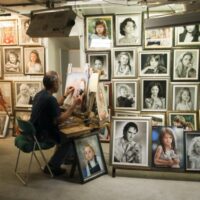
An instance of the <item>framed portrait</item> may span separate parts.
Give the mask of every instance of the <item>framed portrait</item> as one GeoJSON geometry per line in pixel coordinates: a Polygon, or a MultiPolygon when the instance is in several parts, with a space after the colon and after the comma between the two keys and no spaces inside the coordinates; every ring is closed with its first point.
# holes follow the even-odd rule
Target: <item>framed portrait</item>
{"type": "Polygon", "coordinates": [[[113,57],[112,55],[113,61],[113,67],[112,65],[113,77],[116,78],[136,78],[136,49],[128,47],[126,48],[117,48],[113,49],[113,57]]]}
{"type": "Polygon", "coordinates": [[[114,166],[130,168],[133,167],[148,167],[149,165],[149,138],[151,134],[150,128],[151,128],[150,118],[146,117],[113,117],[112,122],[112,132],[111,159],[111,164],[114,166]]]}
{"type": "Polygon", "coordinates": [[[185,84],[186,83],[180,84],[180,83],[178,84],[174,84],[172,85],[173,97],[173,110],[176,111],[193,111],[197,110],[197,102],[198,88],[198,84],[189,83],[185,84]]]}
{"type": "Polygon", "coordinates": [[[18,108],[28,108],[32,107],[33,100],[37,92],[38,93],[42,88],[42,82],[40,81],[16,81],[14,82],[15,98],[15,107],[18,108]]]}
{"type": "Polygon", "coordinates": [[[0,36],[1,40],[0,41],[0,45],[18,45],[18,32],[17,25],[18,27],[17,20],[18,19],[9,19],[5,20],[0,20],[0,36]]]}
{"type": "Polygon", "coordinates": [[[170,51],[162,51],[156,50],[158,51],[145,51],[139,52],[139,72],[140,76],[159,76],[157,77],[166,76],[170,76],[170,51]]]}
{"type": "Polygon", "coordinates": [[[100,128],[98,132],[98,137],[99,135],[100,142],[110,142],[110,127],[109,126],[105,126],[105,127],[100,128]]]}
{"type": "Polygon", "coordinates": [[[86,25],[85,30],[86,48],[88,50],[95,50],[108,49],[112,48],[113,44],[113,16],[111,15],[98,15],[94,16],[86,16],[85,19],[85,23],[86,25]]]}
{"type": "Polygon", "coordinates": [[[183,143],[184,137],[183,139],[184,133],[183,128],[174,127],[166,126],[158,126],[152,128],[152,167],[153,167],[157,169],[164,169],[168,171],[172,171],[175,170],[179,171],[184,169],[185,168],[184,151],[184,141],[183,143]],[[167,148],[168,145],[170,145],[170,148],[167,148]]]}
{"type": "Polygon", "coordinates": [[[141,110],[144,111],[166,111],[168,108],[168,79],[155,79],[157,78],[152,79],[148,78],[150,79],[141,79],[141,110]]]}
{"type": "Polygon", "coordinates": [[[81,177],[81,181],[84,183],[100,176],[107,173],[107,169],[103,153],[100,142],[99,141],[98,133],[89,133],[83,136],[76,139],[74,139],[75,148],[78,161],[78,165],[79,171],[81,177]]]}
{"type": "Polygon", "coordinates": [[[144,31],[145,37],[144,44],[144,48],[149,49],[156,49],[171,48],[173,43],[173,28],[169,27],[163,27],[165,28],[148,29],[144,31]]]}
{"type": "Polygon", "coordinates": [[[194,171],[199,172],[200,170],[200,132],[198,131],[185,131],[184,134],[185,154],[185,165],[186,171],[194,171]]]}
{"type": "Polygon", "coordinates": [[[5,114],[0,114],[0,138],[4,138],[6,135],[8,129],[9,121],[9,116],[5,114]]]}
{"type": "Polygon", "coordinates": [[[174,52],[173,72],[173,81],[198,81],[199,79],[199,49],[175,49],[174,52]]]}
{"type": "Polygon", "coordinates": [[[6,111],[10,114],[14,113],[13,112],[13,105],[12,98],[13,100],[12,96],[13,92],[12,91],[12,82],[10,81],[0,81],[0,114],[5,114],[6,112],[6,111]]]}
{"type": "Polygon", "coordinates": [[[179,46],[183,46],[196,45],[196,46],[200,45],[200,24],[190,24],[192,25],[187,25],[176,27],[175,28],[175,45],[179,46]]]}
{"type": "Polygon", "coordinates": [[[111,64],[110,57],[110,52],[105,52],[105,51],[103,52],[88,52],[87,55],[87,59],[89,64],[92,69],[93,72],[100,72],[100,75],[99,80],[102,81],[109,81],[110,79],[111,64]]]}
{"type": "Polygon", "coordinates": [[[142,25],[142,16],[139,12],[138,14],[134,14],[118,15],[115,16],[115,45],[118,46],[126,46],[141,45],[141,41],[142,25]]]}
{"type": "Polygon", "coordinates": [[[165,126],[166,124],[166,117],[164,112],[162,113],[157,114],[153,112],[149,113],[151,112],[145,113],[147,112],[144,112],[140,113],[140,116],[145,117],[151,117],[151,122],[152,126],[165,126]]]}
{"type": "Polygon", "coordinates": [[[183,129],[187,131],[191,131],[198,130],[197,117],[197,112],[186,112],[172,111],[168,111],[167,115],[168,117],[168,125],[170,126],[183,127],[183,129]]]}
{"type": "Polygon", "coordinates": [[[119,80],[115,80],[115,82],[113,82],[114,86],[113,84],[114,90],[113,88],[114,94],[113,96],[114,100],[114,109],[132,110],[136,110],[137,108],[137,95],[138,97],[137,90],[137,81],[130,81],[132,80],[125,81],[119,80]]]}
{"type": "Polygon", "coordinates": [[[30,75],[43,75],[45,71],[45,56],[44,47],[25,47],[24,50],[24,60],[25,74],[30,75]]]}
{"type": "Polygon", "coordinates": [[[104,86],[104,88],[106,99],[107,104],[110,108],[112,105],[112,82],[103,82],[104,86]]]}
{"type": "Polygon", "coordinates": [[[31,19],[30,21],[30,18],[23,18],[19,19],[19,44],[22,45],[34,45],[38,46],[36,45],[41,45],[41,39],[39,38],[33,38],[26,34],[27,29],[28,30],[30,23],[31,19]]]}
{"type": "Polygon", "coordinates": [[[4,47],[3,50],[3,62],[4,74],[23,74],[24,70],[23,69],[23,48],[19,46],[14,46],[10,47],[4,47]]]}

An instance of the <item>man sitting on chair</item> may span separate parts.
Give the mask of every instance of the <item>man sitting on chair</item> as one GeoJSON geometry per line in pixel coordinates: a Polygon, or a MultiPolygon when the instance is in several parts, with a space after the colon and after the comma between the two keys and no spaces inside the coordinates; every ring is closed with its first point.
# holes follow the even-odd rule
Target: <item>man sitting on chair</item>
{"type": "MultiPolygon", "coordinates": [[[[57,146],[56,150],[50,160],[49,165],[54,175],[60,175],[65,173],[65,170],[60,168],[60,166],[64,161],[69,151],[73,151],[72,144],[71,140],[66,138],[66,137],[63,133],[59,131],[58,125],[66,120],[71,114],[77,105],[81,103],[83,97],[81,96],[74,97],[74,102],[68,110],[62,113],[59,106],[62,105],[66,97],[70,94],[74,92],[74,88],[70,87],[66,88],[64,95],[58,101],[53,95],[53,93],[57,93],[59,88],[59,77],[57,72],[53,71],[48,71],[43,79],[44,88],[36,94],[33,103],[31,117],[30,121],[32,122],[36,129],[36,135],[39,141],[43,141],[44,142],[50,140],[54,141],[57,146]]],[[[49,172],[46,166],[44,169],[45,174],[49,172]]]]}

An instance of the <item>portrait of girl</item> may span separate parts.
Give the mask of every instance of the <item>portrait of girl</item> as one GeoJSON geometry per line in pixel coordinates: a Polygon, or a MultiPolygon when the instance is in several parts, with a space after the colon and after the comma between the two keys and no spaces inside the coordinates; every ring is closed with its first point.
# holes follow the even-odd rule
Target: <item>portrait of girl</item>
{"type": "Polygon", "coordinates": [[[11,51],[7,52],[7,56],[5,65],[4,69],[4,73],[14,73],[22,71],[20,64],[19,56],[18,53],[21,53],[19,52],[17,53],[17,52],[13,50],[14,51],[11,51]]]}

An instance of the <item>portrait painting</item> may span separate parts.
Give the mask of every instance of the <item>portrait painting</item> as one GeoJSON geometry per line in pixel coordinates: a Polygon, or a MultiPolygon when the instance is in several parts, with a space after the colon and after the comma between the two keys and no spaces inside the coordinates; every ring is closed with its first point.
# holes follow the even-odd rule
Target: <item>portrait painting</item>
{"type": "Polygon", "coordinates": [[[45,71],[45,54],[44,47],[25,47],[24,50],[24,60],[25,74],[30,75],[43,75],[45,71]]]}
{"type": "Polygon", "coordinates": [[[107,168],[105,162],[104,156],[102,150],[99,140],[98,133],[92,132],[94,133],[89,133],[84,135],[83,137],[79,137],[75,139],[74,140],[75,148],[78,160],[78,166],[81,179],[82,182],[84,183],[100,176],[107,173],[107,168]]]}
{"type": "Polygon", "coordinates": [[[86,25],[85,30],[86,48],[88,50],[108,49],[110,49],[113,45],[113,16],[111,15],[97,15],[95,16],[86,16],[85,19],[85,23],[86,25]]]}
{"type": "Polygon", "coordinates": [[[174,50],[174,54],[173,73],[173,80],[176,81],[198,81],[199,79],[199,49],[176,49],[174,50]]]}
{"type": "Polygon", "coordinates": [[[18,46],[14,46],[10,47],[4,47],[3,50],[3,64],[4,74],[23,74],[24,70],[23,69],[23,48],[18,46]]]}
{"type": "Polygon", "coordinates": [[[149,29],[145,30],[145,37],[144,48],[148,49],[152,49],[170,48],[172,47],[173,39],[173,28],[169,27],[162,27],[164,28],[149,29]]]}
{"type": "Polygon", "coordinates": [[[12,82],[10,81],[0,81],[0,114],[5,114],[7,113],[12,114],[13,112],[13,105],[12,98],[13,100],[12,96],[13,92],[12,94],[12,82]]]}
{"type": "Polygon", "coordinates": [[[113,133],[112,136],[112,143],[111,147],[112,151],[111,156],[111,161],[113,166],[136,167],[148,167],[149,165],[149,140],[151,123],[150,122],[150,118],[146,117],[113,117],[112,126],[113,133]]]}
{"type": "Polygon", "coordinates": [[[163,113],[161,113],[157,114],[153,112],[147,112],[149,113],[143,112],[140,114],[140,116],[145,117],[151,117],[151,125],[154,126],[165,126],[166,124],[166,119],[164,111],[163,113]]]}
{"type": "Polygon", "coordinates": [[[32,105],[34,98],[37,92],[38,93],[42,88],[42,86],[41,81],[16,81],[14,82],[15,96],[15,107],[18,108],[27,108],[32,107],[32,105]]]}
{"type": "Polygon", "coordinates": [[[185,130],[183,131],[193,131],[198,130],[197,119],[197,112],[186,112],[172,111],[168,111],[168,125],[171,126],[181,127],[185,130]]]}
{"type": "Polygon", "coordinates": [[[41,39],[39,38],[33,38],[31,37],[27,34],[26,33],[29,27],[30,23],[31,20],[28,18],[21,18],[19,21],[19,44],[22,45],[34,45],[38,46],[36,45],[41,45],[41,39]]]}
{"type": "Polygon", "coordinates": [[[0,45],[18,45],[18,33],[17,28],[18,24],[17,23],[17,19],[9,19],[5,20],[0,20],[0,36],[1,40],[0,41],[0,45]]]}
{"type": "Polygon", "coordinates": [[[184,132],[185,136],[184,138],[185,150],[185,165],[186,171],[194,171],[199,172],[200,170],[200,132],[198,131],[186,131],[184,132]]]}
{"type": "Polygon", "coordinates": [[[88,62],[90,66],[91,69],[92,67],[92,72],[101,74],[100,75],[99,80],[102,81],[109,81],[110,79],[111,64],[110,59],[110,52],[90,52],[92,53],[88,53],[87,56],[88,62]]]}
{"type": "Polygon", "coordinates": [[[168,107],[168,79],[142,79],[141,82],[142,80],[141,86],[142,84],[141,93],[141,110],[144,111],[166,111],[168,107]]]}
{"type": "Polygon", "coordinates": [[[135,81],[121,81],[119,80],[114,82],[114,109],[132,110],[136,110],[137,108],[137,82],[135,81]]]}
{"type": "Polygon", "coordinates": [[[140,76],[159,76],[157,77],[165,76],[169,76],[170,74],[170,51],[160,51],[156,50],[158,51],[145,51],[139,52],[139,72],[140,76]]]}
{"type": "Polygon", "coordinates": [[[116,36],[115,37],[116,41],[115,42],[116,46],[126,46],[141,45],[141,39],[142,27],[141,23],[142,19],[141,14],[128,14],[124,15],[116,15],[115,18],[115,32],[116,36]]]}
{"type": "Polygon", "coordinates": [[[176,170],[178,171],[183,170],[185,166],[184,163],[184,146],[183,137],[184,133],[183,132],[183,128],[166,126],[159,126],[157,127],[152,127],[152,167],[159,169],[164,169],[170,171],[176,170]]]}
{"type": "Polygon", "coordinates": [[[200,24],[189,24],[191,25],[187,25],[175,27],[175,43],[178,47],[178,45],[182,46],[186,46],[194,45],[198,46],[200,43],[200,24]]]}
{"type": "Polygon", "coordinates": [[[174,84],[172,85],[173,95],[173,110],[176,111],[195,111],[197,108],[197,103],[198,85],[196,84],[187,84],[183,83],[185,84],[174,84]]]}
{"type": "Polygon", "coordinates": [[[9,121],[9,116],[5,114],[0,114],[0,138],[4,138],[6,135],[8,129],[9,121]]]}
{"type": "Polygon", "coordinates": [[[131,48],[126,47],[128,48],[115,48],[113,51],[113,70],[112,68],[113,73],[113,77],[118,78],[135,78],[136,76],[136,49],[131,48]]]}
{"type": "Polygon", "coordinates": [[[109,121],[108,105],[107,104],[105,93],[104,87],[103,83],[100,83],[99,82],[97,91],[96,96],[96,100],[98,113],[100,124],[102,120],[103,124],[104,123],[107,121],[109,121]]]}

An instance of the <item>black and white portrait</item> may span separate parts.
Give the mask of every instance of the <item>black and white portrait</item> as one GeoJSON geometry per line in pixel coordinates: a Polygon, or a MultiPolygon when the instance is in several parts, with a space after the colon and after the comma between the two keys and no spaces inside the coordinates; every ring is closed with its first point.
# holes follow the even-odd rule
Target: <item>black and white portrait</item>
{"type": "Polygon", "coordinates": [[[16,81],[14,87],[15,85],[15,106],[18,107],[31,107],[36,93],[40,91],[42,89],[40,81],[19,81],[21,82],[16,81]]]}
{"type": "Polygon", "coordinates": [[[142,102],[142,108],[140,108],[144,111],[165,111],[168,107],[168,80],[163,80],[159,79],[155,80],[144,80],[143,78],[142,83],[142,98],[141,96],[142,102]]]}
{"type": "Polygon", "coordinates": [[[170,51],[144,51],[139,53],[139,60],[140,76],[161,76],[169,76],[170,66],[170,51]]]}
{"type": "Polygon", "coordinates": [[[89,63],[91,68],[94,73],[99,73],[100,75],[99,81],[106,81],[110,80],[110,53],[108,52],[96,52],[94,53],[88,53],[88,63],[89,63]]]}
{"type": "Polygon", "coordinates": [[[23,48],[21,47],[14,46],[12,47],[4,47],[3,50],[3,56],[4,70],[4,74],[23,74],[23,48]]]}
{"type": "Polygon", "coordinates": [[[115,27],[116,31],[116,46],[126,46],[137,45],[141,45],[141,14],[131,14],[127,15],[116,15],[116,23],[115,27]]]}
{"type": "Polygon", "coordinates": [[[138,166],[148,166],[148,138],[149,134],[150,118],[134,117],[115,117],[112,124],[113,126],[113,133],[112,137],[113,141],[112,152],[112,164],[117,165],[138,166]]]}
{"type": "Polygon", "coordinates": [[[199,78],[199,49],[179,49],[174,50],[174,56],[173,75],[173,79],[175,80],[182,81],[180,80],[188,81],[193,80],[191,81],[198,80],[199,78]]]}
{"type": "Polygon", "coordinates": [[[176,34],[175,41],[176,45],[199,45],[200,43],[200,25],[198,24],[193,24],[189,25],[186,25],[178,27],[175,27],[175,36],[176,34]]]}
{"type": "Polygon", "coordinates": [[[136,109],[137,107],[137,82],[131,81],[121,82],[123,81],[117,81],[119,82],[114,82],[114,108],[117,109],[125,109],[129,110],[136,109]]]}
{"type": "Polygon", "coordinates": [[[197,85],[187,84],[184,84],[180,85],[173,85],[173,110],[180,111],[193,111],[197,109],[197,97],[198,87],[197,85]]]}
{"type": "Polygon", "coordinates": [[[126,78],[127,77],[135,77],[136,75],[136,66],[135,68],[136,62],[136,53],[135,49],[131,48],[132,49],[128,48],[124,49],[120,48],[121,49],[114,49],[113,54],[113,69],[112,71],[114,72],[113,76],[117,78],[120,77],[126,78]]]}

